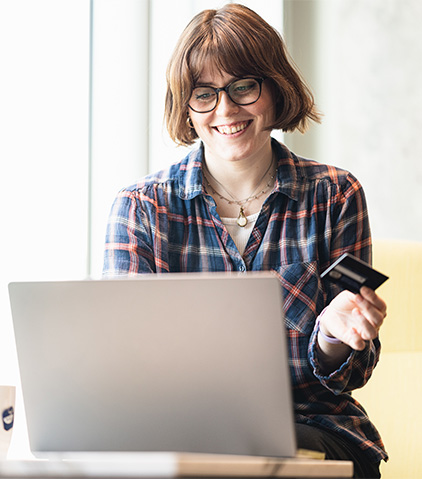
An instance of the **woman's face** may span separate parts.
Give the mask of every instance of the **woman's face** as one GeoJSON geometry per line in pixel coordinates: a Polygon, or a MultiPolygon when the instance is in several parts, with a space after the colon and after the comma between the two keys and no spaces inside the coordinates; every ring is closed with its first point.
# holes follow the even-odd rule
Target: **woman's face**
{"type": "MultiPolygon", "coordinates": [[[[219,101],[215,109],[208,113],[199,113],[189,109],[189,114],[197,134],[203,142],[205,147],[205,153],[207,160],[229,161],[261,159],[263,155],[270,151],[270,131],[264,129],[274,121],[274,103],[268,81],[263,81],[262,86],[262,92],[258,101],[250,105],[243,106],[233,103],[224,91],[219,93],[219,101]]],[[[207,85],[219,88],[224,87],[236,78],[224,72],[216,72],[206,63],[197,84],[207,85]]]]}

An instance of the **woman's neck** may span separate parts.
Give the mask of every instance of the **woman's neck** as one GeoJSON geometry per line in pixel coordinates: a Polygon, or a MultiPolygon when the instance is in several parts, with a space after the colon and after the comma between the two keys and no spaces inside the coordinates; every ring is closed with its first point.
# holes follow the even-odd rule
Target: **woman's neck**
{"type": "Polygon", "coordinates": [[[271,143],[269,143],[257,154],[252,157],[244,158],[233,158],[229,160],[220,158],[210,154],[205,150],[205,154],[204,175],[209,184],[217,191],[225,197],[228,193],[237,200],[241,200],[255,193],[255,190],[268,182],[267,175],[275,168],[271,143]]]}
{"type": "Polygon", "coordinates": [[[276,161],[274,160],[271,145],[269,150],[259,157],[227,160],[223,161],[206,155],[203,167],[204,184],[209,194],[213,196],[217,206],[217,210],[221,217],[236,218],[246,216],[259,212],[275,181],[276,161]]]}

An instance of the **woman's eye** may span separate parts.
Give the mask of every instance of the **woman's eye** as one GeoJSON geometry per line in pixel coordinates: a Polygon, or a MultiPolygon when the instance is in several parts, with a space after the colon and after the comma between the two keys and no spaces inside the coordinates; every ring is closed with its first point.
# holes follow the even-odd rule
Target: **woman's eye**
{"type": "Polygon", "coordinates": [[[194,97],[196,101],[203,102],[207,102],[213,100],[215,97],[215,93],[210,91],[207,91],[203,92],[196,92],[194,97]]]}
{"type": "Polygon", "coordinates": [[[233,85],[233,93],[236,94],[243,94],[248,93],[254,90],[256,86],[256,82],[255,81],[252,81],[248,82],[241,82],[243,83],[233,85]]]}

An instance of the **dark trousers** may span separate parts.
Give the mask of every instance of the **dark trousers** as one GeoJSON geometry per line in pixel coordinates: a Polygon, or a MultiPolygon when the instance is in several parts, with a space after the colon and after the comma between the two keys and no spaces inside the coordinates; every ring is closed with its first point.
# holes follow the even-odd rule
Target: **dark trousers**
{"type": "Polygon", "coordinates": [[[296,424],[296,432],[298,448],[313,450],[325,453],[327,460],[344,460],[353,461],[354,465],[354,478],[376,479],[380,478],[379,463],[369,462],[360,448],[346,441],[340,436],[315,427],[303,424],[296,424]]]}

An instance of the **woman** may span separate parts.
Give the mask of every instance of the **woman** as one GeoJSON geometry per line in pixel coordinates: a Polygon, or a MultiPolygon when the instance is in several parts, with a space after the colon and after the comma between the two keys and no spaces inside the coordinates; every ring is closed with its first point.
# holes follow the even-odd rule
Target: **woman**
{"type": "Polygon", "coordinates": [[[178,144],[191,145],[199,137],[200,145],[180,162],[121,191],[113,206],[107,232],[104,275],[135,275],[140,273],[273,270],[278,274],[283,291],[296,415],[298,447],[324,451],[328,459],[346,459],[355,461],[355,477],[379,477],[379,462],[387,458],[381,439],[362,408],[350,395],[350,391],[365,384],[377,362],[380,348],[378,333],[386,313],[386,305],[376,293],[365,287],[356,295],[321,281],[320,273],[346,251],[368,262],[371,262],[371,240],[364,194],[358,182],[349,172],[298,157],[270,136],[273,129],[304,131],[309,120],[320,121],[312,95],[289,60],[281,36],[256,14],[244,6],[229,4],[218,10],[207,10],[197,15],[185,29],[170,61],[167,74],[166,121],[169,134],[178,144]]]}

